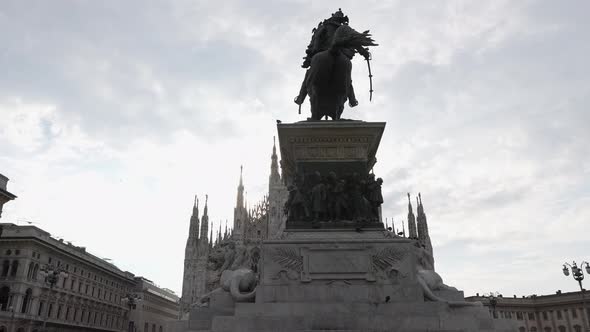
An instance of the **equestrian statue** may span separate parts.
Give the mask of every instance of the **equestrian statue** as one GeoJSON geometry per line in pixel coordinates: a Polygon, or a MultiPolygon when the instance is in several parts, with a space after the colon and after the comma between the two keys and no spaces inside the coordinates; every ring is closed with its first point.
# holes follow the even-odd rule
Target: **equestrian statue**
{"type": "Polygon", "coordinates": [[[373,92],[372,87],[370,61],[371,55],[367,46],[377,46],[368,30],[360,33],[351,28],[348,24],[348,19],[340,9],[329,18],[319,23],[317,28],[313,29],[311,42],[307,48],[302,67],[307,69],[299,94],[294,100],[299,106],[299,114],[301,110],[301,105],[308,94],[310,99],[312,117],[307,120],[316,121],[329,117],[333,120],[339,120],[343,111],[345,102],[348,100],[350,108],[358,105],[352,84],[351,75],[352,64],[351,60],[356,53],[361,54],[367,62],[370,82],[370,100],[373,92]]]}

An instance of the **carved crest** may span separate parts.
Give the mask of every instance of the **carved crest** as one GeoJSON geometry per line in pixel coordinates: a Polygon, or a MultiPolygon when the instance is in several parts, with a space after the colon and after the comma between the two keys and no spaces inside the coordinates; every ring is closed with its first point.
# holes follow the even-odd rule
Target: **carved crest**
{"type": "Polygon", "coordinates": [[[290,248],[276,248],[271,253],[271,257],[281,266],[286,269],[287,269],[299,272],[303,272],[303,260],[301,256],[294,249],[290,248]]]}
{"type": "Polygon", "coordinates": [[[388,268],[393,266],[403,260],[407,253],[405,250],[401,250],[391,247],[387,247],[377,252],[371,256],[372,260],[372,264],[375,269],[384,270],[388,268]]]}

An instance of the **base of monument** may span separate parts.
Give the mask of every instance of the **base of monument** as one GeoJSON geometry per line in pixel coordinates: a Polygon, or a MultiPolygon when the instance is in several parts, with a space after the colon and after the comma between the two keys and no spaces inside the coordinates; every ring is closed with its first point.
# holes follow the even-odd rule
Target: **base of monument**
{"type": "Polygon", "coordinates": [[[488,311],[480,307],[449,308],[446,303],[436,302],[390,303],[305,303],[290,303],[236,304],[234,316],[220,316],[213,319],[211,331],[220,332],[273,331],[368,331],[376,332],[395,331],[413,332],[440,331],[495,331],[493,322],[488,311]]]}
{"type": "Polygon", "coordinates": [[[228,293],[219,293],[212,297],[208,308],[192,308],[189,321],[189,331],[227,332],[266,331],[291,331],[295,332],[314,331],[344,331],[383,332],[387,331],[420,332],[438,332],[513,331],[509,328],[499,328],[486,308],[478,304],[465,303],[462,292],[444,285],[431,290],[440,301],[427,301],[424,282],[420,273],[420,263],[424,251],[415,240],[400,237],[383,230],[369,230],[358,233],[348,229],[286,230],[281,238],[264,241],[255,303],[231,303],[228,293]]]}

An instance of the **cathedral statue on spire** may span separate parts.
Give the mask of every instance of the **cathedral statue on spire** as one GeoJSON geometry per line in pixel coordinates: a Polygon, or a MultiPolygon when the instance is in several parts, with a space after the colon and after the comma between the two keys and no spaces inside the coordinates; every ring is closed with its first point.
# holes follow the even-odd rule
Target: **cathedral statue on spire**
{"type": "MultiPolygon", "coordinates": [[[[334,120],[340,119],[344,108],[344,104],[348,99],[350,108],[357,106],[358,102],[355,96],[351,78],[352,59],[356,52],[361,54],[367,62],[370,80],[372,76],[370,66],[371,55],[367,46],[377,46],[368,30],[360,33],[350,27],[348,18],[340,9],[322,22],[312,30],[313,35],[310,43],[307,48],[302,67],[307,69],[299,94],[293,101],[299,105],[299,113],[301,109],[301,105],[308,94],[310,98],[311,110],[311,116],[308,120],[316,121],[328,116],[334,120]]],[[[370,98],[372,98],[372,81],[370,81],[370,98]]]]}

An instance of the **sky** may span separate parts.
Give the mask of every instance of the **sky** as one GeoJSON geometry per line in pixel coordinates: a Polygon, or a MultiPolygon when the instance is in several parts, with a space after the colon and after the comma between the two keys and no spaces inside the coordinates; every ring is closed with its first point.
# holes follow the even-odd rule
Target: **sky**
{"type": "Polygon", "coordinates": [[[492,292],[518,296],[576,290],[577,282],[561,273],[563,262],[590,260],[590,243],[587,238],[590,215],[590,42],[590,2],[586,1],[193,1],[60,1],[4,0],[0,4],[0,172],[9,178],[8,189],[19,197],[5,205],[1,221],[26,225],[28,221],[125,269],[181,293],[184,251],[194,196],[209,196],[209,216],[215,228],[232,219],[241,164],[249,203],[254,204],[267,193],[270,159],[277,118],[285,123],[305,120],[310,108],[306,101],[300,116],[293,101],[305,72],[300,66],[313,27],[340,7],[358,32],[369,29],[379,46],[372,49],[373,99],[370,103],[367,67],[360,57],[354,57],[352,75],[359,106],[345,109],[344,118],[388,122],[377,156],[376,175],[384,179],[383,216],[399,224],[407,215],[407,194],[421,192],[434,249],[436,268],[446,282],[470,294],[492,292]]]}

